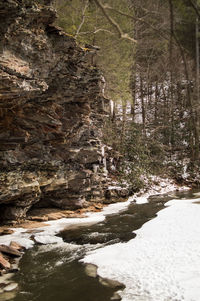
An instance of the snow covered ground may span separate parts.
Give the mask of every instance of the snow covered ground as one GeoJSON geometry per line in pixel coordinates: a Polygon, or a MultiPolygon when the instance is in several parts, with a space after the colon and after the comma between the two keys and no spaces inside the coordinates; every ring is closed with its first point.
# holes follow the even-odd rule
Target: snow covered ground
{"type": "Polygon", "coordinates": [[[167,203],[165,209],[159,212],[156,218],[144,224],[142,228],[136,231],[137,237],[126,243],[119,243],[100,249],[91,252],[82,260],[86,263],[91,263],[98,266],[98,274],[102,277],[118,280],[126,285],[125,290],[120,292],[123,301],[200,301],[200,203],[200,199],[190,200],[183,199],[181,200],[172,200],[167,203]]]}

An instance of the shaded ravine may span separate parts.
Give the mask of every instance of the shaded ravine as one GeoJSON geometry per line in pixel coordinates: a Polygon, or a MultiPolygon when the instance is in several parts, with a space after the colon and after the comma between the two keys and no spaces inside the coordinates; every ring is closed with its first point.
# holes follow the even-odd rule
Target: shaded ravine
{"type": "Polygon", "coordinates": [[[32,249],[28,250],[20,262],[20,272],[15,276],[15,280],[19,285],[19,291],[15,298],[9,299],[15,301],[51,301],[55,300],[64,301],[109,301],[113,295],[115,289],[108,287],[102,286],[98,278],[92,278],[86,275],[85,270],[85,266],[79,262],[88,251],[119,242],[126,242],[135,237],[134,230],[138,229],[146,222],[156,216],[157,212],[163,209],[166,202],[174,198],[194,198],[193,191],[170,193],[149,198],[149,203],[143,204],[131,204],[128,209],[120,213],[107,216],[104,222],[91,226],[74,227],[60,233],[66,243],[55,245],[36,246],[32,249]]]}

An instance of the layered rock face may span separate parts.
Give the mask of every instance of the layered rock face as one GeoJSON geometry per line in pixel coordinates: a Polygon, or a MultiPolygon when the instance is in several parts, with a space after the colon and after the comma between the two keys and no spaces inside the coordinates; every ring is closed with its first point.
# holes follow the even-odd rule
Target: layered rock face
{"type": "Polygon", "coordinates": [[[101,131],[102,119],[105,114],[105,105],[108,101],[103,98],[101,91],[101,76],[97,69],[87,63],[87,54],[85,50],[78,47],[74,39],[52,25],[55,19],[56,14],[49,1],[0,0],[0,144],[0,221],[5,220],[22,218],[34,206],[53,206],[66,209],[74,209],[84,207],[96,199],[100,201],[104,200],[106,178],[103,161],[105,161],[101,139],[102,135],[101,131]]]}

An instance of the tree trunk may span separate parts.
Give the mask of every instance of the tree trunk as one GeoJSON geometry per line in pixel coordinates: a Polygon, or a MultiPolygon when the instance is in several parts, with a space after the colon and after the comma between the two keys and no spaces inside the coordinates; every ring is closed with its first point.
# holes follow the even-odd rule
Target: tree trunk
{"type": "Polygon", "coordinates": [[[143,79],[141,73],[140,76],[140,92],[141,104],[142,114],[142,118],[143,132],[145,136],[146,122],[146,116],[145,103],[143,89],[144,89],[143,84],[143,79]]]}
{"type": "Polygon", "coordinates": [[[169,4],[170,22],[170,34],[169,49],[169,53],[170,71],[170,99],[171,103],[170,108],[171,124],[170,137],[171,151],[173,151],[173,147],[175,142],[174,139],[174,100],[173,81],[173,63],[174,65],[173,58],[173,44],[174,26],[174,20],[173,9],[173,5],[172,0],[169,0],[169,4]]]}

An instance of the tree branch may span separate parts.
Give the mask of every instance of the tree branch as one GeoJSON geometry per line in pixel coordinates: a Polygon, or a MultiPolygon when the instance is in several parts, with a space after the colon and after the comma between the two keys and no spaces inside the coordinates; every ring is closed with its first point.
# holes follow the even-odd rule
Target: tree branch
{"type": "Polygon", "coordinates": [[[166,40],[168,40],[168,37],[165,36],[164,33],[161,33],[160,30],[151,25],[150,23],[141,18],[138,18],[136,17],[125,13],[112,7],[106,5],[104,8],[107,9],[111,10],[121,15],[129,18],[135,21],[137,21],[147,25],[155,31],[163,38],[166,40]]]}
{"type": "Polygon", "coordinates": [[[193,2],[193,0],[189,0],[189,1],[197,16],[200,18],[200,12],[198,6],[196,6],[193,2]]]}
{"type": "Polygon", "coordinates": [[[117,22],[107,13],[106,8],[101,2],[100,0],[94,0],[94,1],[96,4],[101,10],[104,15],[108,21],[116,30],[118,34],[119,38],[126,39],[126,40],[130,40],[132,42],[137,43],[137,41],[129,36],[128,34],[124,33],[123,32],[121,28],[117,22]]]}
{"type": "Polygon", "coordinates": [[[77,36],[78,36],[82,26],[83,26],[83,25],[85,21],[85,13],[87,9],[89,1],[90,0],[87,0],[85,5],[82,11],[82,20],[79,26],[75,35],[75,38],[77,38],[77,36]]]}
{"type": "Polygon", "coordinates": [[[98,29],[97,29],[94,31],[80,32],[79,31],[79,35],[94,34],[95,34],[102,31],[110,34],[114,35],[115,33],[105,29],[101,28],[98,29]]]}

